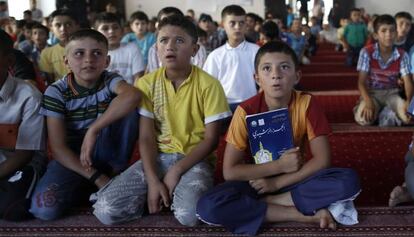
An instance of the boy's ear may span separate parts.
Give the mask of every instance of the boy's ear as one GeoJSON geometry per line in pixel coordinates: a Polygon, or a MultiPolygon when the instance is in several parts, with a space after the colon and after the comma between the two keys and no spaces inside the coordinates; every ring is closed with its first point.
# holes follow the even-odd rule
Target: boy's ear
{"type": "Polygon", "coordinates": [[[297,70],[295,73],[296,75],[295,84],[296,86],[299,82],[301,78],[302,74],[301,70],[297,70]]]}
{"type": "Polygon", "coordinates": [[[197,53],[200,47],[201,46],[197,43],[195,43],[194,48],[192,55],[193,58],[197,53]]]}
{"type": "Polygon", "coordinates": [[[375,41],[379,40],[378,39],[378,34],[374,32],[373,34],[372,34],[375,41]]]}
{"type": "Polygon", "coordinates": [[[254,81],[255,79],[256,84],[260,86],[260,81],[257,73],[253,73],[255,74],[253,75],[254,77],[254,81]]]}
{"type": "Polygon", "coordinates": [[[111,59],[110,55],[107,55],[106,63],[106,67],[105,68],[109,66],[111,59]]]}
{"type": "Polygon", "coordinates": [[[68,57],[67,59],[66,55],[63,56],[64,62],[64,63],[67,69],[70,70],[71,70],[70,66],[68,62],[68,57]]]}

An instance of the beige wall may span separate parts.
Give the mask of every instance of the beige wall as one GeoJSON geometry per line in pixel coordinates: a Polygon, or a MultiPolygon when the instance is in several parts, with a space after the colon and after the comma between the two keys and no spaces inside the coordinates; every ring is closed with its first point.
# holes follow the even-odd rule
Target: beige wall
{"type": "Polygon", "coordinates": [[[389,14],[393,15],[399,11],[406,11],[413,15],[414,15],[414,1],[412,0],[355,0],[355,6],[357,7],[361,7],[365,8],[365,11],[370,14],[389,14]]]}

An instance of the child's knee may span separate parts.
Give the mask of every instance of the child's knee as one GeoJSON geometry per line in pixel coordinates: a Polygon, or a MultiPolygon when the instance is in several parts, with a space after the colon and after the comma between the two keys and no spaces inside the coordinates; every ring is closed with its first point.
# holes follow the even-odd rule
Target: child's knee
{"type": "Polygon", "coordinates": [[[62,214],[63,212],[62,208],[57,205],[53,206],[40,206],[35,203],[32,202],[32,205],[29,211],[31,212],[34,217],[42,220],[46,220],[46,221],[58,219],[62,214]]]}
{"type": "Polygon", "coordinates": [[[62,215],[64,208],[63,204],[59,202],[56,194],[56,190],[52,189],[47,189],[46,191],[42,191],[42,190],[35,192],[32,198],[31,203],[31,207],[29,211],[33,214],[33,216],[39,219],[46,220],[53,220],[58,218],[62,215]]]}
{"type": "Polygon", "coordinates": [[[354,110],[354,118],[355,122],[362,126],[366,126],[373,125],[376,120],[377,120],[378,114],[379,113],[375,112],[374,113],[371,120],[368,120],[362,116],[362,111],[364,107],[364,104],[359,104],[354,110]]]}
{"type": "Polygon", "coordinates": [[[351,197],[358,193],[361,190],[359,177],[357,173],[352,169],[345,168],[341,168],[341,177],[338,182],[337,186],[338,190],[338,193],[342,193],[343,198],[340,199],[346,199],[351,197]]]}
{"type": "Polygon", "coordinates": [[[100,222],[106,225],[111,225],[123,223],[137,219],[141,217],[144,211],[145,201],[138,195],[134,196],[111,198],[105,193],[99,196],[96,201],[93,205],[93,213],[97,218],[100,222]]]}
{"type": "Polygon", "coordinates": [[[219,209],[219,205],[217,205],[216,199],[214,196],[210,195],[204,195],[198,200],[196,208],[196,214],[201,221],[211,224],[215,224],[220,223],[219,219],[219,215],[220,211],[217,209],[219,209]]]}
{"type": "Polygon", "coordinates": [[[195,212],[195,209],[191,210],[179,209],[175,210],[174,211],[174,215],[177,220],[183,225],[192,227],[197,225],[199,222],[195,212]]]}

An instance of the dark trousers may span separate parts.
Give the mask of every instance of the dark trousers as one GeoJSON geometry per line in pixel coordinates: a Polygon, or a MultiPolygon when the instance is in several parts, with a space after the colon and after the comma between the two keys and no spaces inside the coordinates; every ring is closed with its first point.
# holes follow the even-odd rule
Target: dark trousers
{"type": "Polygon", "coordinates": [[[360,50],[361,50],[363,46],[357,47],[349,46],[349,48],[347,52],[346,58],[346,62],[345,62],[347,66],[356,66],[358,61],[360,50]]]}
{"type": "Polygon", "coordinates": [[[21,221],[32,217],[28,210],[30,206],[30,198],[35,186],[39,176],[33,167],[29,165],[27,165],[13,174],[7,177],[0,180],[0,218],[2,219],[14,221],[21,221]]]}
{"type": "MultiPolygon", "coordinates": [[[[223,225],[228,230],[234,233],[243,234],[255,235],[263,222],[266,213],[267,205],[265,202],[260,200],[260,197],[247,181],[229,181],[217,186],[205,194],[198,202],[196,212],[200,219],[207,223],[223,225]]],[[[347,199],[357,194],[360,190],[360,185],[358,175],[352,169],[338,168],[330,168],[321,170],[308,178],[296,184],[280,190],[281,193],[290,191],[294,204],[298,211],[305,215],[313,215],[317,210],[328,207],[329,205],[338,201],[347,199]]]]}

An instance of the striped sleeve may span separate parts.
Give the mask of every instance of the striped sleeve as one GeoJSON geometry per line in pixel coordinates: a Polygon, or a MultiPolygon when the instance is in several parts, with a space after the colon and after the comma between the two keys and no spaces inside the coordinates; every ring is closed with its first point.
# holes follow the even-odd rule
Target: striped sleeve
{"type": "Polygon", "coordinates": [[[115,92],[117,84],[121,81],[125,81],[123,77],[116,73],[112,72],[107,72],[107,75],[104,75],[108,78],[106,80],[105,78],[105,83],[108,87],[111,93],[116,94],[118,94],[115,92]]]}
{"type": "Polygon", "coordinates": [[[56,85],[52,85],[47,88],[47,89],[43,95],[41,108],[39,112],[42,115],[49,117],[62,118],[62,120],[65,116],[65,103],[63,97],[62,92],[56,85]]]}
{"type": "Polygon", "coordinates": [[[357,71],[361,72],[369,72],[370,60],[370,56],[366,48],[362,48],[360,52],[358,61],[357,66],[357,71]]]}
{"type": "Polygon", "coordinates": [[[400,70],[401,76],[406,76],[404,75],[410,74],[411,70],[410,60],[408,54],[405,52],[403,52],[403,54],[399,56],[401,56],[400,66],[400,70]]]}

